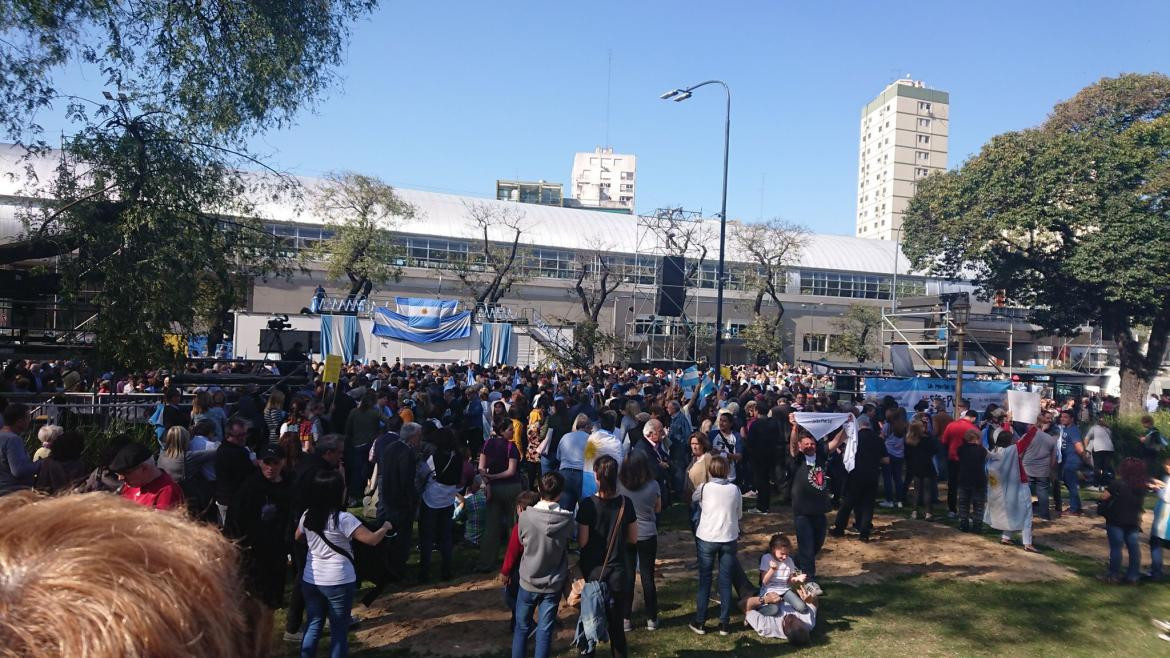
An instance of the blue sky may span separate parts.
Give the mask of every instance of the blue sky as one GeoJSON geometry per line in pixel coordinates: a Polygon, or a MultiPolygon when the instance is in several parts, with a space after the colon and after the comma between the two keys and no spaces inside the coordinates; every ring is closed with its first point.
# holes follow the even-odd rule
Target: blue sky
{"type": "Polygon", "coordinates": [[[568,184],[573,154],[605,142],[607,55],[612,55],[609,142],[617,151],[638,155],[638,210],[670,205],[717,213],[720,195],[723,101],[719,88],[708,87],[681,105],[657,99],[662,91],[712,78],[725,79],[733,93],[729,217],[747,219],[778,216],[807,225],[819,233],[853,233],[859,108],[891,81],[907,73],[951,94],[950,166],[956,166],[995,134],[1038,124],[1054,104],[1100,78],[1124,72],[1170,72],[1170,1],[966,2],[630,2],[496,2],[387,2],[355,30],[340,84],[293,128],[269,134],[253,144],[277,166],[306,176],[344,169],[376,175],[397,186],[491,196],[496,178],[544,179],[568,184]]]}

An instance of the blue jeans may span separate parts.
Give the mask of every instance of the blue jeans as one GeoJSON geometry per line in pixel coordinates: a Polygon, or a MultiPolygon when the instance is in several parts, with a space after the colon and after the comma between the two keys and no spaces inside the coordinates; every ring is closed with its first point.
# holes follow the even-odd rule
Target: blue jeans
{"type": "Polygon", "coordinates": [[[1079,469],[1075,467],[1071,468],[1066,467],[1062,471],[1061,477],[1062,481],[1069,492],[1069,509],[1071,513],[1079,513],[1082,509],[1082,503],[1079,494],[1079,479],[1078,477],[1079,469]]]}
{"type": "Polygon", "coordinates": [[[554,457],[546,456],[540,456],[541,475],[557,471],[559,466],[558,462],[554,457]]]}
{"type": "Polygon", "coordinates": [[[560,507],[566,511],[573,512],[581,496],[583,475],[582,470],[571,468],[562,468],[558,471],[564,479],[564,487],[559,502],[560,507]]]}
{"type": "Polygon", "coordinates": [[[512,658],[525,658],[527,639],[533,623],[533,611],[537,611],[537,631],[535,635],[535,658],[547,658],[550,654],[550,650],[554,624],[556,620],[560,593],[535,593],[519,587],[515,605],[515,627],[512,640],[512,658]]]}
{"type": "Polygon", "coordinates": [[[1149,543],[1151,566],[1150,573],[1152,578],[1156,579],[1160,579],[1164,576],[1163,567],[1163,550],[1166,546],[1170,546],[1170,540],[1162,539],[1152,534],[1149,539],[1149,543]]]}
{"type": "Polygon", "coordinates": [[[712,569],[718,561],[718,584],[720,600],[720,623],[729,623],[733,600],[732,595],[732,582],[735,566],[737,541],[723,542],[709,542],[699,539],[697,543],[698,547],[699,574],[698,593],[696,603],[696,623],[702,625],[706,620],[712,582],[712,569]]]}
{"type": "Polygon", "coordinates": [[[1029,477],[1029,485],[1033,494],[1037,497],[1036,509],[1033,513],[1047,520],[1051,520],[1051,514],[1049,508],[1049,500],[1051,480],[1048,477],[1042,478],[1029,477]]]}
{"type": "Polygon", "coordinates": [[[799,515],[794,516],[795,529],[797,538],[797,566],[807,574],[809,581],[815,581],[816,571],[815,559],[825,541],[827,530],[827,519],[825,514],[799,515]]]}
{"type": "Polygon", "coordinates": [[[885,499],[888,502],[903,502],[905,497],[906,489],[903,483],[903,470],[904,458],[898,457],[890,457],[890,463],[882,465],[883,486],[885,499]]]}
{"type": "Polygon", "coordinates": [[[1108,572],[1111,577],[1121,577],[1121,548],[1124,543],[1128,553],[1128,565],[1125,580],[1135,582],[1139,579],[1140,571],[1140,563],[1139,530],[1135,528],[1126,528],[1107,524],[1106,529],[1109,545],[1109,567],[1108,572]]]}
{"type": "Polygon", "coordinates": [[[300,658],[314,658],[326,615],[328,615],[331,634],[330,658],[342,658],[348,655],[348,630],[353,599],[356,591],[356,582],[332,586],[316,585],[302,582],[308,620],[301,646],[300,658]]]}

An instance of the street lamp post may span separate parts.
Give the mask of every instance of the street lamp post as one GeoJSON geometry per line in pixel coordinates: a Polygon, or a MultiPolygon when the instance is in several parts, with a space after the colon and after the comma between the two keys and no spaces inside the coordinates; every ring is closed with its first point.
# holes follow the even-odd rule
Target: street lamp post
{"type": "Polygon", "coordinates": [[[969,321],[970,303],[968,293],[960,293],[950,303],[951,318],[957,329],[957,354],[955,396],[955,406],[956,412],[962,397],[965,336],[965,328],[969,321]]]}
{"type": "Polygon", "coordinates": [[[724,148],[719,250],[717,274],[717,313],[715,337],[715,379],[720,378],[723,340],[723,300],[725,280],[725,241],[727,214],[727,191],[731,98],[729,86],[721,80],[710,80],[685,88],[678,88],[663,94],[659,97],[664,100],[684,101],[690,98],[694,90],[712,84],[719,84],[726,92],[726,110],[724,140],[724,148]]]}

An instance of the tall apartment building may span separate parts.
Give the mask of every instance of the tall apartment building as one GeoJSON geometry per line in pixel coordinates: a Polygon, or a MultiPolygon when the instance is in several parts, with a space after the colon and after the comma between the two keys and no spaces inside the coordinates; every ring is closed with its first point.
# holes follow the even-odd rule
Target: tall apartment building
{"type": "Polygon", "coordinates": [[[947,164],[949,109],[949,96],[947,92],[927,88],[924,82],[905,78],[892,83],[861,110],[856,229],[856,237],[885,240],[900,239],[898,233],[907,204],[916,191],[917,181],[936,171],[945,171],[947,164]]]}
{"type": "Polygon", "coordinates": [[[598,147],[592,152],[578,152],[574,157],[571,179],[572,191],[576,200],[582,207],[629,212],[633,214],[635,206],[636,172],[636,156],[625,154],[615,154],[610,147],[598,147]]]}

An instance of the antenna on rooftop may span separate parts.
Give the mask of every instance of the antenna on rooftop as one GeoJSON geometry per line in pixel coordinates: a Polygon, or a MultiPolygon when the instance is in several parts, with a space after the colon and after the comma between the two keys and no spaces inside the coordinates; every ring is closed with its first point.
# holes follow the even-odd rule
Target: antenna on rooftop
{"type": "Polygon", "coordinates": [[[604,130],[605,134],[604,144],[606,148],[610,148],[610,118],[611,98],[612,76],[612,48],[607,51],[607,87],[604,130]]]}

